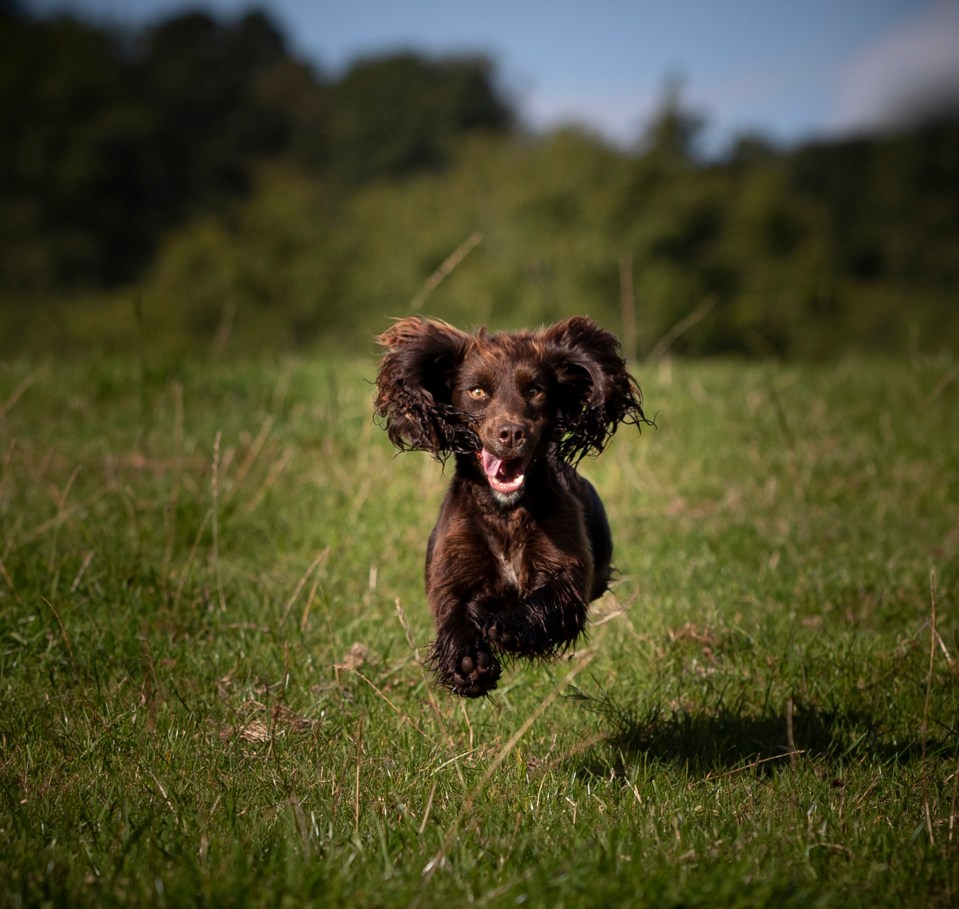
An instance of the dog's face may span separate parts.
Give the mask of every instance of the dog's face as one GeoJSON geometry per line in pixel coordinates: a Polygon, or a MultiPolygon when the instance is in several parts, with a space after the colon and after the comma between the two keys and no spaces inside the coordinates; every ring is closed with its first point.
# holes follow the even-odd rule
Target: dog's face
{"type": "Polygon", "coordinates": [[[541,347],[527,337],[501,335],[473,344],[455,377],[452,390],[452,406],[462,414],[480,442],[475,454],[484,475],[495,495],[502,500],[511,500],[521,494],[530,465],[541,454],[549,436],[555,413],[556,376],[545,361],[541,347]]]}
{"type": "Polygon", "coordinates": [[[600,453],[620,422],[644,423],[641,393],[619,353],[617,338],[585,317],[574,317],[541,330],[489,334],[484,330],[470,334],[433,320],[412,317],[400,320],[377,339],[386,350],[377,377],[376,414],[384,419],[391,441],[399,448],[427,450],[441,458],[452,453],[476,459],[493,492],[502,501],[514,501],[522,492],[531,465],[550,448],[556,458],[573,463],[588,453],[600,453]]]}

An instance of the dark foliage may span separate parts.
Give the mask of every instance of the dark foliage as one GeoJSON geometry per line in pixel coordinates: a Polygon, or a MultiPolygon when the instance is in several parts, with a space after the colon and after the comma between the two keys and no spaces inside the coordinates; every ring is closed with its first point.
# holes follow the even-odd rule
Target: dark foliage
{"type": "Polygon", "coordinates": [[[0,179],[5,187],[0,207],[0,281],[5,289],[30,291],[116,283],[133,278],[147,261],[162,233],[194,214],[222,212],[249,190],[251,169],[261,160],[283,158],[322,176],[327,170],[351,183],[440,166],[453,136],[474,129],[505,128],[512,113],[494,89],[490,64],[480,59],[427,60],[411,54],[358,63],[335,85],[291,54],[280,30],[263,12],[250,12],[231,22],[203,12],[186,12],[134,35],[106,30],[66,17],[39,21],[14,14],[0,15],[0,106],[5,116],[0,140],[0,179]]]}
{"type": "MultiPolygon", "coordinates": [[[[959,284],[959,118],[946,116],[894,133],[781,150],[755,136],[743,136],[723,160],[703,161],[696,142],[702,119],[681,108],[675,85],[636,148],[624,152],[570,130],[541,138],[521,135],[489,61],[481,57],[429,57],[408,51],[358,60],[335,80],[296,57],[278,26],[261,11],[227,19],[188,11],[135,34],[109,30],[67,17],[32,19],[16,1],[0,5],[0,296],[13,324],[3,334],[47,343],[49,314],[89,291],[135,289],[171,310],[170,333],[205,349],[232,306],[249,335],[303,343],[321,336],[364,337],[416,295],[466,235],[488,238],[469,263],[474,299],[496,319],[532,324],[587,310],[607,324],[618,324],[625,299],[635,300],[637,331],[623,332],[628,351],[821,357],[847,348],[902,351],[921,338],[923,345],[947,350],[959,340],[959,321],[953,303],[959,284]],[[420,218],[432,198],[443,204],[420,218]],[[32,310],[45,313],[38,329],[32,310]]],[[[455,320],[473,315],[474,302],[463,300],[436,313],[455,320]]]]}
{"type": "Polygon", "coordinates": [[[433,60],[409,52],[357,61],[334,88],[335,114],[331,139],[331,158],[336,176],[351,184],[379,177],[395,177],[422,170],[436,169],[446,162],[451,139],[469,130],[506,130],[512,123],[512,112],[495,90],[490,63],[482,59],[457,58],[433,60]]]}

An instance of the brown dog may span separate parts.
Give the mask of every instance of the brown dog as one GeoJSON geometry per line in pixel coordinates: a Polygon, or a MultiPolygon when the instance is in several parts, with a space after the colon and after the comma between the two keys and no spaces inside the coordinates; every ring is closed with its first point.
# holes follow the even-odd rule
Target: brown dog
{"type": "Polygon", "coordinates": [[[431,662],[439,680],[457,694],[475,698],[495,688],[501,672],[498,654],[546,658],[568,647],[584,632],[589,602],[606,592],[610,576],[612,544],[605,510],[594,488],[573,467],[585,454],[601,452],[620,422],[645,423],[639,387],[627,370],[615,337],[588,319],[578,316],[537,332],[467,334],[441,322],[414,317],[401,320],[377,339],[386,350],[377,379],[376,411],[397,448],[426,450],[441,458],[454,454],[457,467],[426,550],[426,590],[438,632],[431,648],[431,662]]]}

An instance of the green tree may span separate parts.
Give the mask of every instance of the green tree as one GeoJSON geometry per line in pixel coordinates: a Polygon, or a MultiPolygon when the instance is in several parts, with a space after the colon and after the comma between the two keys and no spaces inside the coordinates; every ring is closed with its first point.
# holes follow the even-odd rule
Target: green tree
{"type": "Polygon", "coordinates": [[[284,147],[288,129],[280,110],[262,103],[257,91],[258,79],[287,60],[283,37],[261,13],[250,13],[235,23],[220,23],[204,12],[188,13],[160,23],[148,32],[140,70],[144,95],[156,117],[166,192],[196,208],[232,198],[248,189],[250,158],[279,153],[284,147]]]}
{"type": "Polygon", "coordinates": [[[452,138],[473,130],[503,131],[512,124],[513,114],[495,88],[490,62],[482,58],[447,58],[431,60],[411,52],[359,60],[335,86],[331,144],[331,166],[334,176],[352,184],[379,177],[395,177],[422,170],[434,170],[447,163],[452,138]]]}
{"type": "Polygon", "coordinates": [[[188,13],[162,22],[141,35],[126,35],[90,26],[68,17],[38,21],[11,13],[0,16],[0,107],[5,115],[0,137],[0,287],[24,291],[118,283],[137,276],[165,230],[200,212],[221,210],[248,190],[251,170],[260,159],[287,155],[314,168],[326,161],[326,88],[312,70],[290,56],[281,33],[264,14],[252,12],[233,22],[220,22],[203,13],[188,13]]]}
{"type": "Polygon", "coordinates": [[[150,200],[146,190],[152,165],[146,153],[157,135],[150,110],[131,88],[129,74],[108,35],[67,18],[44,23],[3,17],[0,23],[0,103],[5,122],[0,133],[0,182],[4,187],[0,208],[0,272],[7,287],[63,286],[124,274],[124,264],[138,257],[149,242],[149,228],[142,218],[150,200]]]}

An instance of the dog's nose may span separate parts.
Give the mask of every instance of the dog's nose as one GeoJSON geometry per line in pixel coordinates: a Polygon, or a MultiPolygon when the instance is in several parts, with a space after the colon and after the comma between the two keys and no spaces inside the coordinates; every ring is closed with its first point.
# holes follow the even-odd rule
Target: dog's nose
{"type": "Polygon", "coordinates": [[[526,437],[525,429],[521,424],[513,423],[504,423],[498,428],[497,435],[498,439],[503,445],[512,448],[520,447],[525,441],[526,437]]]}

